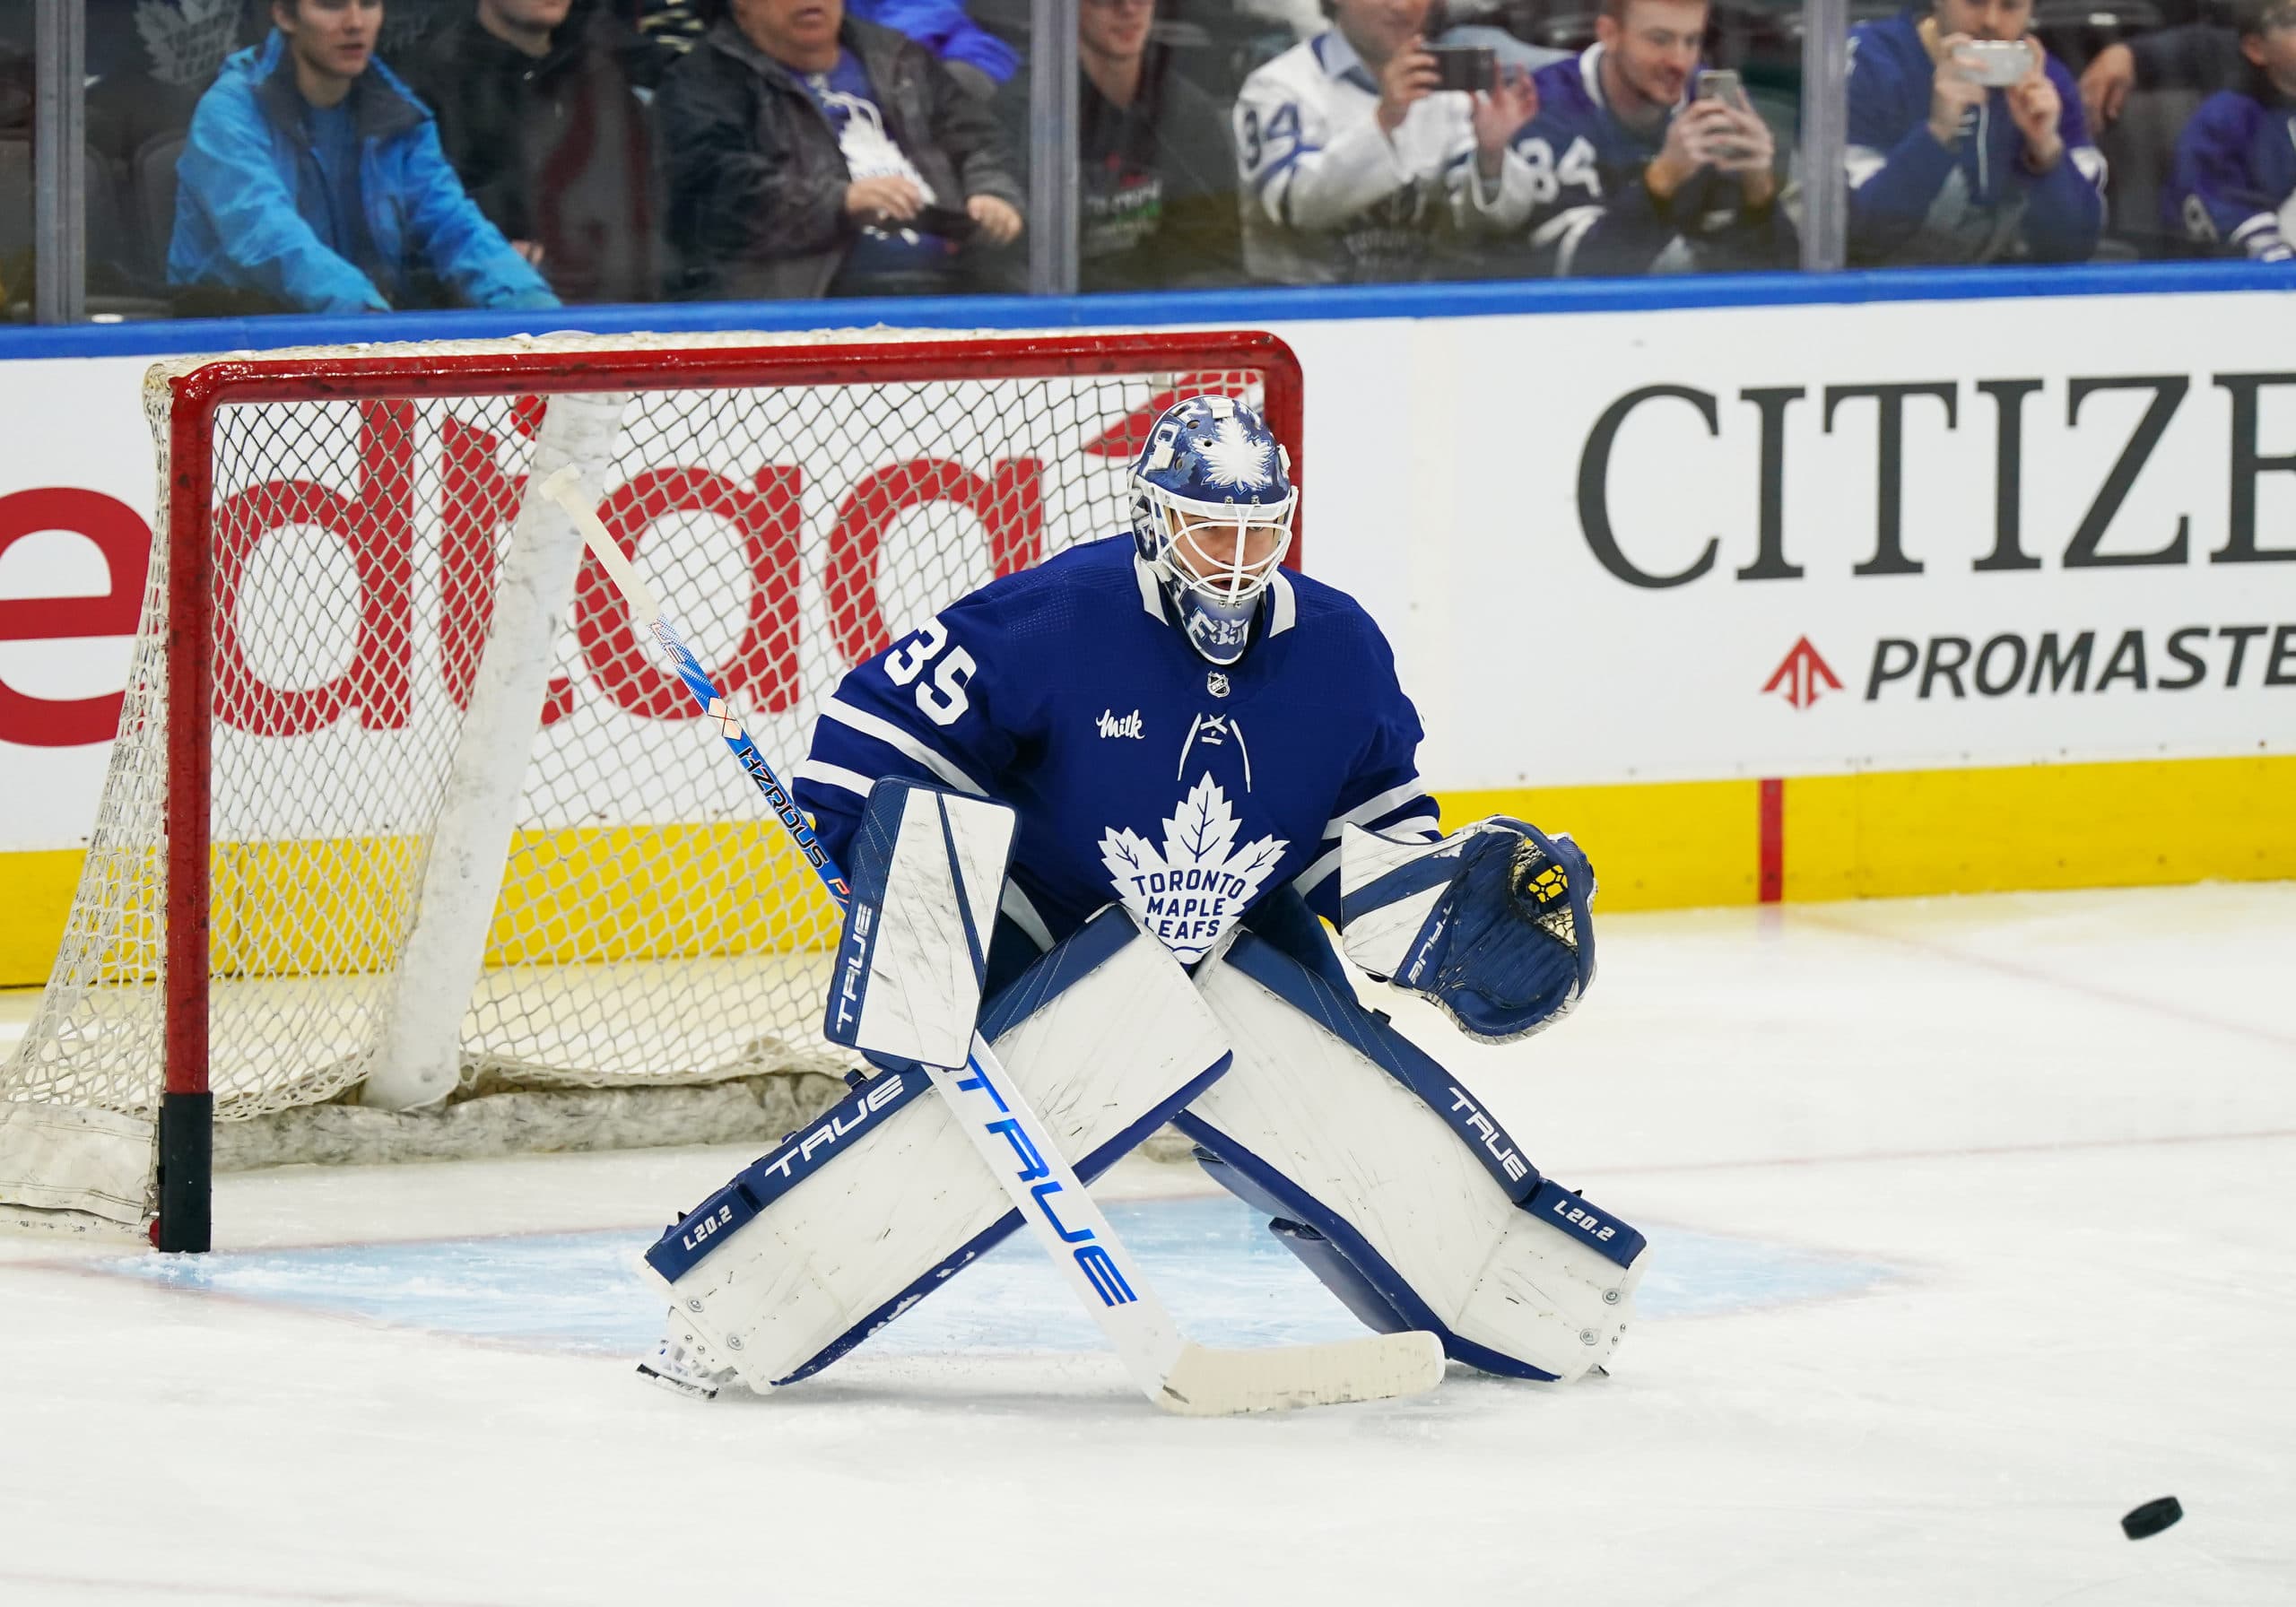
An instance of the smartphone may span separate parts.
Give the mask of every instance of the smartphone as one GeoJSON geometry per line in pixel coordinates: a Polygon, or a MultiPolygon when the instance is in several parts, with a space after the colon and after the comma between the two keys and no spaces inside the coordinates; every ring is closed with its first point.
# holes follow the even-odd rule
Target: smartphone
{"type": "Polygon", "coordinates": [[[961,210],[929,204],[920,207],[909,220],[887,228],[905,228],[960,242],[968,239],[978,230],[978,223],[970,213],[961,210]]]}
{"type": "Polygon", "coordinates": [[[1703,100],[1719,100],[1734,109],[1743,111],[1750,109],[1740,73],[1735,70],[1717,69],[1702,73],[1699,79],[1697,98],[1703,100]]]}
{"type": "Polygon", "coordinates": [[[1422,48],[1436,60],[1439,74],[1439,90],[1491,92],[1496,87],[1497,58],[1495,48],[1482,46],[1429,46],[1422,48]]]}
{"type": "Polygon", "coordinates": [[[2025,40],[1972,40],[1955,48],[1954,59],[1973,82],[1992,88],[2005,88],[2022,81],[2031,70],[2032,63],[2031,48],[2025,40]]]}

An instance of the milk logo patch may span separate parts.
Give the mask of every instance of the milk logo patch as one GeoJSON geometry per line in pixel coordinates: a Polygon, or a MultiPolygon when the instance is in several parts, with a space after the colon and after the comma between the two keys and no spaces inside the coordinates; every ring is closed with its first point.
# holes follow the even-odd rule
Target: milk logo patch
{"type": "Polygon", "coordinates": [[[1136,709],[1122,717],[1116,716],[1112,710],[1105,710],[1096,722],[1099,735],[1103,739],[1118,738],[1144,740],[1142,714],[1136,709]]]}
{"type": "Polygon", "coordinates": [[[1222,789],[1206,771],[1163,824],[1162,843],[1155,846],[1128,828],[1111,828],[1099,844],[1116,893],[1146,929],[1185,963],[1199,960],[1250,904],[1289,847],[1286,841],[1267,835],[1238,847],[1239,825],[1222,789]]]}

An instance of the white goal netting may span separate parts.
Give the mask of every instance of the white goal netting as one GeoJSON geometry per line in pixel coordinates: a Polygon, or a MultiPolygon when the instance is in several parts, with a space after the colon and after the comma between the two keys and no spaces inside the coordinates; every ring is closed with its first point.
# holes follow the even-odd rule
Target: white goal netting
{"type": "MultiPolygon", "coordinates": [[[[344,395],[222,405],[212,427],[213,499],[196,530],[156,529],[144,610],[98,822],[66,934],[37,1017],[0,1077],[0,1200],[126,1213],[117,1175],[81,1200],[36,1174],[63,1141],[24,1137],[44,1110],[128,1144],[147,1133],[162,1084],[165,853],[171,809],[168,702],[170,540],[206,541],[213,553],[209,819],[207,1071],[219,1125],[358,1097],[401,1047],[386,1024],[407,1013],[408,948],[430,892],[456,880],[483,889],[483,953],[468,995],[448,1001],[456,1099],[501,1091],[705,1085],[839,1065],[817,1034],[835,911],[680,685],[663,673],[595,559],[567,560],[568,594],[548,599],[540,717],[496,733],[468,729],[512,557],[523,481],[550,430],[552,373],[637,341],[553,337],[485,347],[364,348],[361,360],[487,351],[525,353],[517,388],[481,396],[344,395]],[[432,865],[443,817],[467,806],[473,756],[509,747],[516,805],[500,864],[432,865]]],[[[1257,395],[1259,374],[1126,364],[1117,337],[1104,374],[1013,378],[996,372],[1004,337],[982,336],[978,377],[900,382],[862,358],[843,384],[723,386],[668,368],[663,388],[635,388],[579,463],[603,517],[785,773],[804,755],[815,710],[848,668],[991,577],[1125,527],[1124,472],[1148,420],[1181,387],[1257,395]]],[[[149,386],[165,505],[170,378],[184,363],[157,369],[149,386]]],[[[728,353],[776,343],[750,335],[648,342],[665,352],[728,353]]],[[[800,337],[808,349],[898,350],[900,336],[800,337]]]]}

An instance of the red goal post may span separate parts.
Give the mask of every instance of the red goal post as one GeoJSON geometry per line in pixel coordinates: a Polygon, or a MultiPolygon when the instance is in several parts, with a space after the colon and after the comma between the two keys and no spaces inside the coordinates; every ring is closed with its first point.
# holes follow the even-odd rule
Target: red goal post
{"type": "MultiPolygon", "coordinates": [[[[165,1249],[205,1249],[215,1121],[342,1099],[381,1053],[357,1033],[391,1012],[365,998],[342,1044],[293,1015],[264,1053],[280,1062],[306,1039],[327,1064],[210,1076],[223,1063],[212,1001],[226,969],[278,1000],[371,972],[387,993],[438,882],[436,838],[489,693],[472,684],[509,627],[495,613],[526,513],[517,465],[549,451],[562,398],[595,398],[616,420],[585,477],[608,492],[607,522],[632,549],[656,520],[697,567],[667,592],[673,613],[739,558],[706,533],[728,524],[755,552],[773,547],[792,578],[761,605],[752,588],[746,652],[761,605],[778,631],[761,697],[787,719],[770,740],[801,743],[806,717],[896,612],[929,612],[993,572],[1048,555],[1057,546],[1117,533],[1111,495],[1129,445],[1178,391],[1251,394],[1302,463],[1303,387],[1297,358],[1271,334],[1256,332],[552,337],[302,351],[161,365],[147,382],[166,512],[103,813],[48,998],[0,1079],[0,1202],[124,1219],[136,1203],[121,1147],[149,1134],[152,1175],[139,1204],[165,1249]],[[64,1107],[98,1177],[27,1177],[10,1158],[10,1116],[64,1107]],[[314,741],[338,744],[440,718],[422,761],[368,754],[342,774],[279,757],[314,741]],[[217,881],[272,876],[270,895],[249,890],[235,928],[295,909],[255,958],[218,965],[217,881]],[[357,534],[378,518],[444,525],[434,583],[357,534]],[[282,620],[266,647],[249,574],[289,560],[257,550],[283,530],[298,567],[267,581],[282,620]],[[424,603],[451,699],[407,690],[424,603]],[[261,795],[276,819],[219,842],[214,826],[234,799],[261,795]],[[312,887],[375,907],[355,940],[336,934],[312,887]],[[343,691],[324,676],[326,642],[386,666],[343,691]],[[675,461],[679,446],[747,451],[738,480],[675,461]],[[349,550],[353,604],[306,602],[349,550]],[[823,486],[844,499],[825,546],[804,499],[823,486]],[[397,616],[378,622],[370,570],[390,569],[397,616]],[[344,826],[325,801],[355,794],[379,812],[344,826]],[[401,775],[436,768],[445,778],[395,794],[401,775]],[[491,589],[457,602],[456,564],[491,589]],[[885,591],[893,547],[916,573],[885,591]],[[100,1063],[90,1046],[109,1034],[123,1057],[100,1063]],[[480,406],[476,423],[450,411],[459,398],[480,406]]],[[[526,975],[538,992],[502,1007],[565,1063],[465,1043],[457,1057],[465,1085],[510,1066],[546,1089],[674,1083],[685,1068],[609,1067],[597,1047],[560,1024],[535,1025],[569,975],[744,968],[755,935],[709,944],[757,926],[755,907],[721,912],[707,931],[663,931],[632,944],[619,925],[590,938],[555,904],[505,944],[514,873],[478,914],[488,991],[509,1000],[526,975]]],[[[759,871],[741,821],[655,821],[652,798],[716,785],[657,769],[601,781],[567,760],[563,784],[529,773],[515,788],[516,857],[552,831],[618,833],[591,881],[631,875],[632,844],[646,834],[690,845],[665,856],[665,905],[759,871]],[[589,806],[601,795],[637,787],[630,821],[589,806]]],[[[645,695],[583,562],[570,631],[566,597],[547,621],[558,657],[651,752],[645,695]]],[[[763,1064],[755,1042],[800,1049],[793,971],[733,1059],[689,1049],[702,1080],[763,1064]]],[[[609,1037],[620,1015],[707,1014],[731,995],[681,993],[633,1005],[634,995],[590,1007],[609,1037]]],[[[578,725],[566,671],[547,672],[542,724],[578,725]]],[[[821,937],[810,914],[775,939],[796,954],[821,937]]]]}

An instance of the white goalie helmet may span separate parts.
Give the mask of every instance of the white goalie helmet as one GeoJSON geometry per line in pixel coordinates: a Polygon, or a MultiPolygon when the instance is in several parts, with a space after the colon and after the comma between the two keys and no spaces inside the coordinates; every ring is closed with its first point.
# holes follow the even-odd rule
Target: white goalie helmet
{"type": "Polygon", "coordinates": [[[1249,644],[1254,613],[1291,546],[1298,495],[1289,478],[1290,456],[1257,409],[1231,396],[1200,395],[1177,403],[1159,416],[1131,470],[1132,520],[1139,555],[1169,599],[1192,647],[1207,661],[1222,666],[1237,663],[1249,644]]]}

